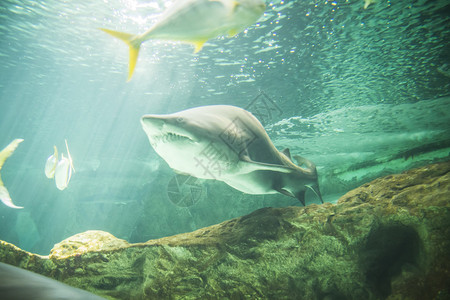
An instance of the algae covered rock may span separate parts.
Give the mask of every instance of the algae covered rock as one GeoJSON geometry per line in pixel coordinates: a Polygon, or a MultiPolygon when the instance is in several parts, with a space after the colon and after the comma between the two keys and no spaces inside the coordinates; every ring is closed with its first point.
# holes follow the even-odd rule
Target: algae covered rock
{"type": "Polygon", "coordinates": [[[34,256],[3,242],[0,248],[0,260],[36,271],[74,286],[88,290],[109,299],[352,299],[446,299],[450,294],[450,202],[450,162],[432,165],[377,179],[346,194],[335,204],[312,205],[305,207],[263,208],[245,216],[187,233],[131,245],[107,233],[92,231],[77,235],[55,245],[49,257],[34,256]]]}
{"type": "Polygon", "coordinates": [[[95,252],[108,251],[123,248],[129,245],[126,241],[115,237],[111,234],[103,231],[95,230],[91,230],[70,237],[55,245],[50,252],[50,258],[60,259],[75,255],[80,255],[89,252],[95,252]]]}

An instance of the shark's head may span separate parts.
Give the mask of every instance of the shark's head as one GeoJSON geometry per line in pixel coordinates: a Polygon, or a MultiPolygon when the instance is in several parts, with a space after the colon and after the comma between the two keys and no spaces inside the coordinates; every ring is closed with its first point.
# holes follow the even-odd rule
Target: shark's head
{"type": "Polygon", "coordinates": [[[190,112],[190,116],[185,115],[181,112],[176,114],[162,115],[144,115],[141,119],[142,126],[149,139],[150,143],[156,152],[168,163],[170,167],[180,172],[201,176],[204,171],[203,169],[199,170],[200,174],[197,174],[195,170],[199,168],[198,161],[202,156],[202,152],[215,140],[219,139],[219,135],[215,129],[218,118],[209,118],[206,116],[196,118],[195,112],[190,112]]]}
{"type": "Polygon", "coordinates": [[[168,115],[146,115],[141,118],[141,124],[149,139],[151,144],[155,149],[169,143],[173,145],[186,146],[196,142],[198,139],[193,132],[184,127],[184,119],[179,117],[168,115]]]}
{"type": "Polygon", "coordinates": [[[141,117],[141,124],[155,150],[167,144],[173,146],[188,147],[183,149],[184,153],[192,147],[203,147],[215,140],[219,139],[224,130],[232,123],[233,118],[229,116],[230,108],[226,106],[206,106],[189,109],[171,114],[159,115],[149,114],[141,117]]]}

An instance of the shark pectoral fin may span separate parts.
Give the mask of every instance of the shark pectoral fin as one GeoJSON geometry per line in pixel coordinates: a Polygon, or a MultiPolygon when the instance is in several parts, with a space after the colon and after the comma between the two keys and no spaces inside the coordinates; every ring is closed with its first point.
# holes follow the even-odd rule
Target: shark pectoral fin
{"type": "Polygon", "coordinates": [[[141,43],[137,38],[138,36],[135,35],[117,31],[115,31],[103,28],[98,28],[101,30],[121,40],[126,43],[129,47],[129,72],[127,81],[130,81],[134,72],[135,67],[137,62],[139,52],[141,43]]]}
{"type": "Polygon", "coordinates": [[[304,205],[302,206],[306,206],[305,203],[305,190],[299,192],[294,195],[293,193],[282,188],[275,189],[275,190],[282,194],[291,197],[296,198],[304,205]]]}
{"type": "Polygon", "coordinates": [[[208,40],[199,40],[198,41],[194,41],[190,42],[194,45],[194,48],[195,46],[194,53],[198,53],[203,47],[205,43],[208,40]]]}
{"type": "Polygon", "coordinates": [[[270,164],[252,161],[251,159],[246,156],[245,156],[241,158],[241,162],[244,162],[242,169],[241,168],[242,173],[249,173],[255,171],[265,170],[270,171],[285,173],[290,173],[293,171],[291,168],[281,165],[270,164]]]}
{"type": "Polygon", "coordinates": [[[294,195],[290,192],[282,188],[276,188],[278,189],[274,189],[278,192],[284,195],[291,197],[296,198],[295,195],[294,195]]]}

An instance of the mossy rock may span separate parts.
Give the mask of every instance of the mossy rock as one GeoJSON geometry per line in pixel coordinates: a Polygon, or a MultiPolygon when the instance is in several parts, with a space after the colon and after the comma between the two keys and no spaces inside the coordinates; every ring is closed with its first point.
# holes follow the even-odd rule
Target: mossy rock
{"type": "Polygon", "coordinates": [[[347,193],[335,204],[312,205],[305,207],[263,208],[245,216],[187,233],[136,244],[130,244],[102,231],[89,231],[70,238],[56,245],[48,257],[31,254],[5,242],[0,243],[0,261],[26,268],[110,299],[410,299],[448,299],[450,282],[450,204],[450,162],[444,162],[377,179],[347,193]]]}

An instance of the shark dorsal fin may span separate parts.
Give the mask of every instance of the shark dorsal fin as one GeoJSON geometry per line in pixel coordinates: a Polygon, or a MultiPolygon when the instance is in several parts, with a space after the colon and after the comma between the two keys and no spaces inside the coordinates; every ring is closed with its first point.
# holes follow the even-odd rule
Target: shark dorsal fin
{"type": "Polygon", "coordinates": [[[289,148],[284,148],[286,149],[282,150],[282,153],[286,156],[292,161],[292,160],[289,148]]]}

